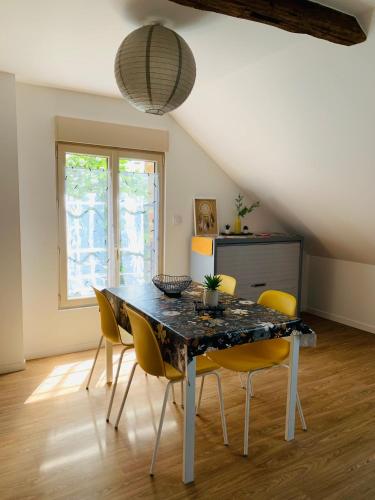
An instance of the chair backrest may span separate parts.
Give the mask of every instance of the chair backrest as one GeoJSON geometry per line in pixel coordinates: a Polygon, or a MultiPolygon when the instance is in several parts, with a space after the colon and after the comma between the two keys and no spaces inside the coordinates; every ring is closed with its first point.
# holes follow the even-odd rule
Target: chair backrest
{"type": "Polygon", "coordinates": [[[236,279],[230,276],[221,274],[220,276],[222,280],[218,289],[221,292],[226,293],[230,295],[234,295],[236,287],[236,279]]]}
{"type": "Polygon", "coordinates": [[[295,297],[288,293],[280,291],[274,290],[267,290],[261,294],[258,300],[258,304],[260,304],[278,311],[285,315],[292,316],[296,315],[297,302],[295,297]]]}
{"type": "Polygon", "coordinates": [[[165,369],[159,346],[157,340],[149,322],[142,316],[127,306],[126,310],[130,321],[137,361],[144,371],[149,374],[156,376],[165,376],[165,369]]]}
{"type": "Polygon", "coordinates": [[[108,299],[103,292],[100,291],[93,287],[98,303],[99,307],[101,322],[101,328],[103,336],[108,340],[113,343],[121,343],[121,337],[120,332],[115,316],[114,312],[110,303],[108,299]]]}

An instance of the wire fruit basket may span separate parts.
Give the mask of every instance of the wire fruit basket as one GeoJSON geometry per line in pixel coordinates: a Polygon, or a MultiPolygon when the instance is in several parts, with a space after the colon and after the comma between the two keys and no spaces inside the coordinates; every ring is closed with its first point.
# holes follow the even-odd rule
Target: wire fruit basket
{"type": "Polygon", "coordinates": [[[188,288],[192,282],[192,278],[189,276],[174,276],[161,274],[153,277],[152,280],[155,286],[160,290],[166,295],[170,297],[180,297],[182,292],[188,288]]]}

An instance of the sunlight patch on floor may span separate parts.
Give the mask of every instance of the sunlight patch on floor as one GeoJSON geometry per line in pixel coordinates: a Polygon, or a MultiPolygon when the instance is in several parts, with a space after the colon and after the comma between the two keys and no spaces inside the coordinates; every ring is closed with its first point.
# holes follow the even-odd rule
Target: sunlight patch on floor
{"type": "MultiPolygon", "coordinates": [[[[74,427],[70,426],[56,429],[53,429],[53,432],[49,433],[47,440],[48,440],[48,444],[52,445],[65,440],[65,439],[77,436],[82,437],[83,435],[87,436],[89,434],[95,434],[98,430],[96,422],[93,421],[88,423],[80,425],[74,425],[74,427]]],[[[103,428],[105,423],[103,422],[103,428]]]]}
{"type": "MultiPolygon", "coordinates": [[[[158,424],[159,426],[159,414],[157,420],[153,421],[146,425],[142,424],[142,425],[139,429],[131,428],[127,432],[125,428],[121,430],[121,422],[119,425],[119,432],[125,433],[130,444],[135,445],[141,441],[139,440],[148,440],[156,437],[157,429],[158,424]]],[[[176,430],[178,426],[178,422],[175,420],[170,420],[168,421],[164,420],[162,432],[162,436],[169,432],[167,431],[172,431],[176,430]]]]}
{"type": "MultiPolygon", "coordinates": [[[[93,358],[84,361],[71,363],[66,363],[56,366],[25,401],[24,404],[34,403],[58,397],[77,392],[84,388],[93,362],[93,358]]],[[[90,388],[96,388],[105,386],[106,382],[106,374],[105,370],[96,367],[94,373],[90,388]]],[[[130,371],[135,358],[135,353],[132,351],[125,354],[125,358],[123,361],[120,377],[120,381],[124,375],[127,376],[130,371]]],[[[118,354],[113,355],[114,374],[115,372],[119,358],[118,354]]]]}
{"type": "Polygon", "coordinates": [[[76,363],[68,363],[56,366],[25,401],[25,404],[33,403],[61,396],[79,391],[83,386],[86,381],[93,361],[91,359],[76,363]]]}
{"type": "MultiPolygon", "coordinates": [[[[42,472],[50,471],[52,469],[63,466],[64,467],[73,463],[79,462],[97,455],[99,459],[102,455],[104,449],[98,445],[94,445],[71,453],[61,455],[62,456],[47,460],[40,465],[39,470],[42,472]]],[[[105,449],[105,444],[103,444],[103,445],[105,449]]]]}

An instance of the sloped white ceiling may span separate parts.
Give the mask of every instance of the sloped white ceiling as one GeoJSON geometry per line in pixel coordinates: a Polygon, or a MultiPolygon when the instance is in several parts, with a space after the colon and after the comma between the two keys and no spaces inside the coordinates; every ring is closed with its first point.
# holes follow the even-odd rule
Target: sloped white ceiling
{"type": "MultiPolygon", "coordinates": [[[[188,104],[175,112],[175,118],[206,150],[240,186],[252,191],[292,230],[296,230],[306,236],[308,249],[312,254],[329,256],[346,260],[375,264],[375,35],[371,26],[367,43],[347,48],[308,37],[292,35],[265,27],[250,25],[250,31],[257,32],[256,43],[250,43],[233,29],[230,44],[237,40],[236,49],[231,53],[234,61],[237,57],[236,51],[240,51],[240,58],[273,41],[276,49],[258,60],[251,59],[218,78],[198,82],[188,104]]],[[[212,43],[212,57],[220,68],[220,53],[225,52],[225,35],[223,31],[223,44],[212,43]]],[[[233,19],[233,24],[242,24],[233,19]]]]}
{"type": "Polygon", "coordinates": [[[121,40],[132,30],[151,19],[159,18],[178,31],[189,43],[197,59],[198,77],[192,95],[174,114],[175,118],[237,183],[246,191],[255,193],[289,229],[307,236],[308,249],[313,254],[375,264],[375,54],[375,38],[369,8],[375,6],[375,0],[333,0],[321,2],[357,15],[369,34],[367,42],[349,48],[305,36],[287,33],[271,27],[215,14],[198,12],[161,0],[67,0],[60,2],[45,0],[0,0],[0,70],[12,72],[21,81],[115,96],[119,96],[113,74],[113,60],[121,40]]]}

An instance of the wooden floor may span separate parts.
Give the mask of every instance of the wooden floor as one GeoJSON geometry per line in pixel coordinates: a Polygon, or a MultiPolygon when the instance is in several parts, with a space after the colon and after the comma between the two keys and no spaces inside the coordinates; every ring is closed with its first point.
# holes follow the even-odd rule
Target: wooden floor
{"type": "MultiPolygon", "coordinates": [[[[162,399],[164,384],[162,380],[146,376],[138,370],[118,432],[105,422],[105,409],[110,391],[104,384],[104,354],[96,371],[90,393],[85,392],[84,384],[93,356],[92,351],[27,362],[27,371],[0,377],[0,499],[64,499],[203,498],[212,499],[241,498],[264,499],[375,499],[375,335],[366,333],[312,316],[305,316],[306,321],[318,332],[318,348],[302,349],[300,369],[300,394],[309,430],[303,433],[298,427],[295,441],[287,443],[283,438],[286,391],[286,371],[282,369],[260,374],[255,379],[255,397],[252,401],[252,411],[249,458],[241,457],[244,404],[244,392],[239,386],[238,376],[223,371],[223,381],[230,446],[223,447],[215,385],[207,380],[200,416],[197,421],[196,482],[186,487],[181,483],[182,433],[183,414],[180,407],[169,404],[154,479],[147,475],[162,399]]],[[[128,353],[117,396],[122,395],[134,354],[128,353]]],[[[118,408],[118,398],[114,410],[118,408]]]]}

